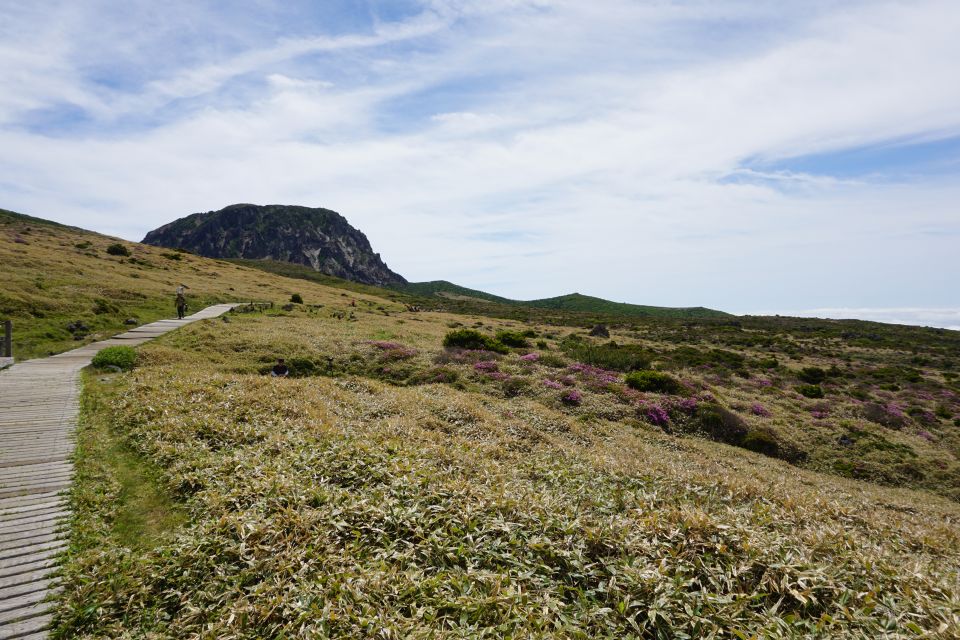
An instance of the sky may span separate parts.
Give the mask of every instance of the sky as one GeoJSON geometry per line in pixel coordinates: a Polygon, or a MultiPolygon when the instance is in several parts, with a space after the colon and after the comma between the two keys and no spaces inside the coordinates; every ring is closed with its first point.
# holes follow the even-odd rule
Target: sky
{"type": "Polygon", "coordinates": [[[0,207],[134,240],[176,218],[238,202],[334,208],[365,233],[389,266],[412,281],[443,279],[512,298],[531,299],[575,292],[640,304],[710,307],[735,312],[853,317],[960,328],[960,37],[960,4],[954,0],[905,1],[619,0],[182,1],[0,1],[0,207]]]}

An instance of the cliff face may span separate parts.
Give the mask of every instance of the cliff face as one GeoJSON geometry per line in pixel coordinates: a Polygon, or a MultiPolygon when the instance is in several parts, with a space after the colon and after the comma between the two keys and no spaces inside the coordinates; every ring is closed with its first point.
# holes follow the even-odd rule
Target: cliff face
{"type": "Polygon", "coordinates": [[[391,271],[372,248],[365,235],[350,225],[342,215],[327,209],[296,206],[236,204],[214,212],[198,213],[180,219],[149,232],[143,240],[145,244],[173,248],[181,248],[202,256],[218,258],[268,259],[306,265],[320,272],[350,280],[375,285],[401,284],[406,282],[403,277],[391,271]]]}

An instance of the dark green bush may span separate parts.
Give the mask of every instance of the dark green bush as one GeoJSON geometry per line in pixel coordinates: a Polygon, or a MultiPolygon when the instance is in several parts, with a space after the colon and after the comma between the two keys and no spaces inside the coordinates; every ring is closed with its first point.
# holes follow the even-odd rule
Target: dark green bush
{"type": "Polygon", "coordinates": [[[647,370],[629,372],[625,377],[625,381],[627,385],[634,389],[641,391],[648,391],[669,394],[680,394],[684,389],[683,385],[677,380],[671,376],[662,372],[647,370]]]}
{"type": "Polygon", "coordinates": [[[103,369],[115,367],[125,371],[132,369],[136,363],[137,353],[133,348],[125,346],[110,346],[99,351],[92,359],[91,364],[97,368],[103,369]]]}
{"type": "Polygon", "coordinates": [[[509,347],[524,348],[531,346],[524,335],[518,332],[508,331],[500,331],[496,333],[496,340],[504,345],[509,347]]]}
{"type": "Polygon", "coordinates": [[[111,255],[122,256],[131,256],[130,252],[128,248],[122,244],[118,243],[113,243],[107,247],[106,252],[111,255]]]}
{"type": "Polygon", "coordinates": [[[770,432],[766,430],[750,430],[743,439],[741,446],[746,449],[772,457],[778,457],[779,449],[779,444],[775,436],[770,432]]]}
{"type": "Polygon", "coordinates": [[[823,389],[817,384],[806,384],[804,385],[800,385],[796,387],[797,392],[808,398],[817,399],[824,397],[823,389]]]}
{"type": "Polygon", "coordinates": [[[565,354],[579,362],[606,369],[626,372],[647,369],[652,359],[653,354],[639,345],[619,345],[612,342],[600,345],[581,340],[573,340],[567,337],[560,345],[565,354]]]}
{"type": "Polygon", "coordinates": [[[521,395],[530,388],[530,383],[528,379],[520,377],[512,377],[506,379],[500,384],[505,396],[510,397],[515,397],[521,395]]]}
{"type": "Polygon", "coordinates": [[[745,421],[741,417],[719,405],[711,403],[700,405],[695,416],[695,424],[703,431],[714,439],[729,444],[740,446],[748,432],[745,421]]]}
{"type": "Polygon", "coordinates": [[[295,293],[291,295],[290,302],[292,303],[299,304],[303,304],[303,299],[300,293],[295,293]]]}
{"type": "Polygon", "coordinates": [[[459,329],[448,333],[443,340],[443,346],[449,348],[460,348],[474,350],[485,350],[500,353],[508,353],[509,349],[497,340],[472,329],[459,329]]]}
{"type": "Polygon", "coordinates": [[[827,372],[823,369],[819,367],[804,367],[797,375],[800,380],[811,385],[818,385],[827,378],[827,372]]]}
{"type": "Polygon", "coordinates": [[[542,349],[544,350],[549,348],[549,346],[547,342],[543,340],[540,340],[536,342],[536,344],[537,348],[542,349]]]}
{"type": "Polygon", "coordinates": [[[440,383],[445,383],[449,384],[457,381],[459,377],[459,372],[455,369],[449,367],[439,366],[416,371],[408,380],[407,384],[412,385],[416,385],[440,383]]]}
{"type": "Polygon", "coordinates": [[[100,315],[119,312],[119,308],[105,299],[101,298],[94,299],[93,313],[100,315]]]}

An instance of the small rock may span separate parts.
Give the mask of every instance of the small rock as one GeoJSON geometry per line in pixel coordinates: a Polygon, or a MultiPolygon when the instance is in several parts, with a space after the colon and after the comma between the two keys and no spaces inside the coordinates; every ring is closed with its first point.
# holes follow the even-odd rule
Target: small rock
{"type": "Polygon", "coordinates": [[[848,436],[849,435],[844,434],[838,439],[838,443],[842,446],[848,447],[854,445],[854,440],[848,436]]]}
{"type": "Polygon", "coordinates": [[[124,325],[128,325],[133,326],[139,324],[138,320],[135,318],[129,318],[124,321],[124,325]]]}

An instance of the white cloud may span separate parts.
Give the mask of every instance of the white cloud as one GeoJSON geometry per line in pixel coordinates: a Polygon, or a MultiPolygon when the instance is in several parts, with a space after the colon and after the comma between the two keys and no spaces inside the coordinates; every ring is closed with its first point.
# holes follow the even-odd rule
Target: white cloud
{"type": "MultiPolygon", "coordinates": [[[[905,138],[932,138],[960,134],[960,92],[952,62],[960,58],[960,11],[953,3],[804,3],[780,16],[767,5],[748,2],[637,3],[609,2],[432,2],[419,17],[362,34],[274,39],[227,56],[162,70],[118,96],[90,86],[68,61],[77,44],[70,27],[40,40],[61,52],[49,57],[22,40],[16,55],[36,58],[29,82],[30,105],[65,99],[84,106],[99,118],[141,111],[156,123],[119,135],[110,131],[52,137],[10,126],[0,129],[0,205],[134,238],[172,218],[237,202],[294,203],[335,208],[365,232],[390,265],[411,279],[445,278],[515,297],[538,297],[577,290],[620,300],[656,304],[705,304],[720,308],[952,304],[960,263],[948,234],[960,232],[959,185],[947,179],[891,184],[743,168],[750,158],[777,158],[905,138]],[[250,75],[262,83],[226,103],[217,94],[250,75]],[[185,97],[197,101],[190,110],[164,116],[159,105],[185,97]],[[493,233],[517,238],[506,247],[483,240],[493,233]],[[337,73],[342,64],[357,73],[337,73]]],[[[0,99],[0,113],[17,114],[25,106],[0,99]]],[[[0,51],[0,69],[15,59],[0,51]]]]}

